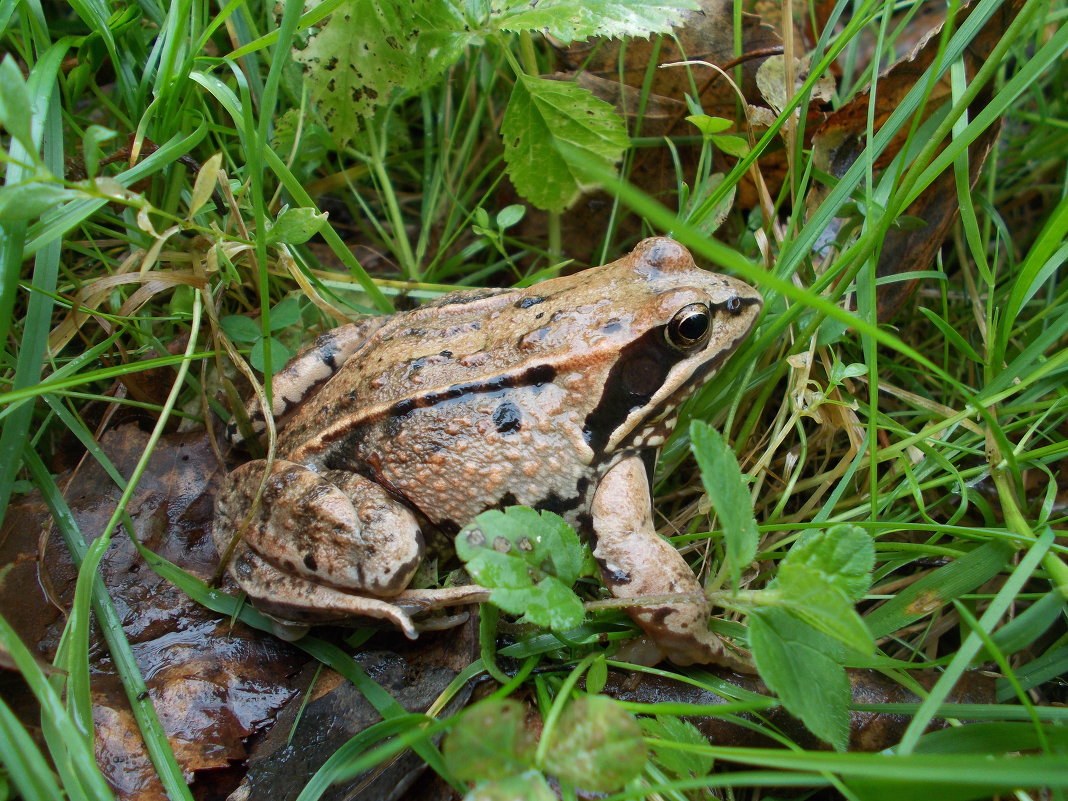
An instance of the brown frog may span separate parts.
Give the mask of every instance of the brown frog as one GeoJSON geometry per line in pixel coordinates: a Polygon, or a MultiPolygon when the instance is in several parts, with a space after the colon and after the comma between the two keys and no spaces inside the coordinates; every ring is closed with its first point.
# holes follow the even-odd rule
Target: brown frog
{"type": "MultiPolygon", "coordinates": [[[[606,585],[620,599],[687,594],[692,602],[629,607],[628,612],[673,662],[742,664],[706,627],[710,610],[695,575],[675,549],[654,531],[648,476],[642,455],[661,445],[675,424],[677,406],[720,366],[748,334],[761,310],[761,296],[745,283],[697,268],[689,252],[673,240],[653,237],[616,262],[521,289],[460,291],[446,295],[418,309],[343,326],[318,338],[273,378],[273,415],[280,420],[276,455],[257,510],[244,525],[264,475],[265,460],[245,463],[226,476],[216,501],[215,538],[222,553],[245,526],[230,563],[231,573],[260,609],[286,622],[309,623],[365,616],[389,619],[414,638],[411,615],[425,609],[486,599],[483,588],[406,589],[423,555],[422,528],[454,532],[485,510],[519,504],[557,512],[589,537],[606,585]]],[[[263,414],[252,406],[253,426],[263,431],[263,414]]],[[[229,439],[241,439],[231,424],[229,439]]]]}

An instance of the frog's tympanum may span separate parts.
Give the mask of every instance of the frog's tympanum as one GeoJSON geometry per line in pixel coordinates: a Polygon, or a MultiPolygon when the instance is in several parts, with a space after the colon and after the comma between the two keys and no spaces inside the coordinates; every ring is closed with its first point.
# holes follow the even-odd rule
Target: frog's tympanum
{"type": "MultiPolygon", "coordinates": [[[[691,568],[653,526],[649,482],[642,455],[661,445],[675,424],[677,407],[726,360],[748,333],[761,309],[761,296],[745,283],[697,268],[688,251],[671,239],[653,238],[616,262],[521,289],[458,291],[414,310],[343,326],[318,338],[273,378],[273,414],[279,421],[277,452],[259,504],[232,554],[231,573],[260,609],[286,622],[311,623],[366,616],[388,619],[414,638],[413,613],[487,598],[481,587],[407,590],[424,551],[421,529],[454,532],[485,510],[517,504],[557,512],[589,537],[606,586],[620,599],[686,594],[689,602],[629,607],[630,614],[667,656],[678,663],[738,661],[708,629],[709,608],[691,568]]],[[[224,479],[216,503],[215,538],[222,552],[243,526],[263,478],[264,460],[240,465],[224,479]]],[[[249,409],[257,431],[264,429],[262,411],[249,409]]],[[[241,439],[232,425],[229,439],[241,439]]]]}

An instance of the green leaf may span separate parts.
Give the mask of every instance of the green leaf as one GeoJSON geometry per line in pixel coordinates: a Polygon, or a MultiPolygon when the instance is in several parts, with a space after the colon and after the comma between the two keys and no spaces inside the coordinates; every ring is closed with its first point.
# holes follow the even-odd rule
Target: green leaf
{"type": "Polygon", "coordinates": [[[249,317],[238,315],[228,315],[220,319],[220,324],[227,336],[236,343],[251,343],[257,341],[261,335],[260,325],[249,317]]]}
{"type": "Polygon", "coordinates": [[[875,556],[874,547],[870,536],[860,527],[848,525],[837,525],[824,532],[805,531],[781,562],[777,579],[779,588],[788,593],[793,589],[790,585],[796,573],[814,571],[826,587],[839,589],[846,597],[855,601],[863,598],[870,586],[875,556]]]}
{"type": "Polygon", "coordinates": [[[1001,571],[1012,552],[1012,547],[1001,541],[992,541],[921,578],[864,618],[868,628],[876,638],[883,637],[940,609],[962,594],[973,590],[1001,571]]]}
{"type": "MultiPolygon", "coordinates": [[[[279,372],[294,354],[292,350],[275,338],[271,336],[271,357],[272,365],[271,370],[272,374],[279,372]]],[[[264,356],[265,350],[264,342],[262,338],[255,341],[250,350],[250,362],[254,368],[262,372],[266,372],[264,356]]]]}
{"type": "Polygon", "coordinates": [[[591,664],[586,674],[586,690],[589,694],[594,695],[598,694],[603,690],[608,678],[606,658],[604,654],[599,654],[591,664]]]}
{"type": "Polygon", "coordinates": [[[580,625],[586,613],[582,602],[569,587],[553,577],[545,577],[536,586],[526,589],[495,588],[490,595],[491,602],[510,614],[522,615],[521,622],[527,622],[556,631],[567,631],[580,625]]]}
{"type": "MultiPolygon", "coordinates": [[[[522,579],[515,583],[515,579],[500,580],[497,576],[471,573],[473,577],[485,586],[517,588],[529,586],[544,576],[553,576],[569,586],[576,581],[582,569],[583,555],[577,534],[560,516],[548,511],[538,512],[527,507],[511,507],[503,511],[493,510],[478,515],[473,523],[465,527],[456,537],[457,555],[468,564],[468,571],[480,569],[478,558],[487,559],[494,565],[498,564],[497,555],[522,565],[522,579]]],[[[512,575],[513,571],[509,569],[506,574],[512,575]]]]}
{"type": "Polygon", "coordinates": [[[781,574],[770,586],[779,590],[786,601],[772,605],[800,619],[813,628],[853,650],[866,655],[874,651],[874,641],[870,632],[856,611],[852,602],[840,588],[828,584],[826,573],[809,567],[798,567],[792,570],[789,580],[783,581],[781,574]]]}
{"type": "Polygon", "coordinates": [[[749,619],[749,640],[755,662],[761,677],[779,697],[787,710],[799,718],[812,733],[829,743],[837,750],[844,751],[848,744],[849,722],[847,707],[851,699],[850,686],[845,671],[834,657],[836,650],[833,641],[829,641],[784,610],[765,608],[754,610],[749,619]]]}
{"type": "Polygon", "coordinates": [[[728,119],[701,114],[702,115],[690,115],[684,119],[697,127],[704,137],[708,138],[727,130],[733,127],[733,122],[728,119]]]}
{"type": "Polygon", "coordinates": [[[78,196],[78,192],[65,188],[60,183],[34,181],[24,183],[0,187],[0,218],[6,222],[27,221],[38,217],[43,213],[64,202],[78,196]]]}
{"type": "Polygon", "coordinates": [[[275,245],[281,243],[293,245],[302,244],[307,241],[319,231],[327,221],[327,214],[308,207],[287,208],[282,211],[267,232],[267,245],[275,245]]]}
{"type": "MultiPolygon", "coordinates": [[[[689,751],[671,747],[659,746],[651,745],[653,753],[653,760],[670,773],[680,778],[698,777],[708,775],[712,769],[715,760],[711,755],[700,751],[689,751]]],[[[693,746],[699,749],[708,745],[708,740],[691,722],[675,717],[665,715],[654,718],[641,718],[640,723],[647,737],[693,746]]]]}
{"type": "Polygon", "coordinates": [[[98,125],[90,125],[85,131],[82,137],[83,156],[87,175],[90,179],[96,176],[99,164],[100,154],[100,144],[111,139],[116,136],[116,132],[98,125]]]}
{"type": "Polygon", "coordinates": [[[344,145],[357,134],[364,118],[392,97],[396,90],[413,91],[426,87],[441,76],[461,55],[465,46],[477,38],[477,33],[470,30],[460,0],[411,0],[401,3],[378,0],[353,0],[331,15],[309,39],[306,47],[293,53],[293,58],[305,66],[305,82],[325,124],[339,145],[344,145]]]}
{"type": "Polygon", "coordinates": [[[512,204],[499,211],[496,216],[496,222],[497,226],[500,230],[504,230],[517,224],[525,216],[526,207],[521,204],[512,204]]]}
{"type": "Polygon", "coordinates": [[[691,448],[699,465],[704,486],[724,532],[728,565],[733,582],[737,584],[743,568],[755,558],[759,537],[752,511],[752,504],[747,484],[742,475],[733,452],[719,433],[702,421],[693,420],[690,427],[691,448]]]}
{"type": "Polygon", "coordinates": [[[496,3],[497,9],[504,5],[496,24],[497,29],[509,31],[540,30],[565,42],[593,37],[620,38],[626,36],[648,36],[654,33],[667,33],[674,26],[682,24],[684,17],[680,12],[684,10],[697,10],[700,6],[693,0],[674,0],[649,3],[641,0],[540,0],[536,4],[525,0],[511,0],[505,4],[496,3]]]}
{"type": "Polygon", "coordinates": [[[531,770],[520,775],[500,780],[494,780],[482,783],[464,796],[463,801],[556,801],[557,797],[552,791],[543,776],[537,770],[531,770]]]}
{"type": "Polygon", "coordinates": [[[640,773],[644,767],[647,756],[641,729],[635,717],[611,698],[599,695],[579,697],[566,706],[552,734],[552,740],[546,752],[544,769],[575,787],[596,792],[608,793],[618,789],[640,773]]]}
{"type": "Polygon", "coordinates": [[[299,301],[294,297],[287,297],[271,309],[270,316],[270,331],[276,331],[299,324],[301,318],[301,314],[299,301]]]}
{"type": "Polygon", "coordinates": [[[568,207],[586,186],[580,176],[591,163],[602,170],[608,169],[620,159],[629,142],[624,123],[611,106],[577,84],[524,75],[520,75],[514,88],[502,123],[501,132],[504,142],[504,156],[512,183],[523,197],[541,209],[559,212],[568,207]],[[563,142],[582,153],[582,164],[573,163],[562,156],[556,146],[563,142]]]}
{"type": "Polygon", "coordinates": [[[445,763],[456,778],[466,782],[483,779],[502,779],[529,770],[533,760],[534,740],[522,703],[509,699],[492,699],[473,705],[460,715],[455,726],[443,741],[442,752],[445,763]]]}
{"type": "Polygon", "coordinates": [[[22,74],[14,58],[9,52],[0,63],[0,123],[23,147],[29,154],[36,154],[37,148],[33,141],[31,130],[32,110],[29,92],[22,74]]]}
{"type": "Polygon", "coordinates": [[[985,360],[963,337],[954,327],[935,312],[921,305],[917,305],[917,309],[931,322],[962,355],[978,364],[984,364],[985,360]]]}
{"type": "Polygon", "coordinates": [[[712,138],[715,146],[725,153],[735,157],[742,158],[749,154],[750,148],[748,141],[742,137],[733,135],[719,135],[712,138]]]}
{"type": "Polygon", "coordinates": [[[538,512],[525,507],[512,507],[502,512],[494,510],[479,515],[474,522],[460,531],[456,538],[456,554],[464,561],[468,572],[477,582],[492,589],[490,602],[511,614],[523,614],[523,620],[559,631],[567,630],[580,624],[584,616],[584,606],[570,588],[582,571],[584,563],[583,551],[576,533],[562,518],[550,512],[538,512]]]}

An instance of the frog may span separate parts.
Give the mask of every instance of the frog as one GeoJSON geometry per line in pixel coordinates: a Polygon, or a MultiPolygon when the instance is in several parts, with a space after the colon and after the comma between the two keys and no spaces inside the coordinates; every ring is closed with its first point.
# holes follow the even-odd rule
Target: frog
{"type": "MultiPolygon", "coordinates": [[[[230,554],[229,572],[259,610],[296,629],[313,624],[379,618],[416,637],[416,616],[429,610],[487,601],[489,590],[475,585],[422,589],[408,587],[424,556],[427,533],[455,534],[486,510],[522,505],[559,514],[587,538],[605,585],[659,651],[676,664],[716,663],[744,670],[750,664],[709,630],[711,608],[691,567],[654,525],[649,473],[656,453],[676,425],[679,406],[718,369],[748,336],[762,309],[762,295],[743,281],[699,268],[687,248],[670,238],[653,236],[614,262],[515,289],[458,290],[410,310],[349,323],[319,336],[273,376],[270,415],[278,423],[274,459],[245,461],[225,476],[216,495],[213,535],[220,552],[230,554]]],[[[247,408],[253,436],[267,429],[265,412],[254,402],[247,408]]],[[[229,423],[225,437],[236,446],[245,442],[237,423],[229,423]]]]}

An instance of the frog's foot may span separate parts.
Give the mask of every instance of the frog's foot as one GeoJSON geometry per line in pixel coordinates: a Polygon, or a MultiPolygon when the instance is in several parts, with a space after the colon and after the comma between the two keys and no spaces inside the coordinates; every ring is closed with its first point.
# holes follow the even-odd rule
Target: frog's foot
{"type": "Polygon", "coordinates": [[[254,587],[256,607],[273,620],[275,633],[287,640],[299,639],[307,630],[308,625],[350,621],[354,618],[365,617],[386,620],[401,630],[410,639],[417,639],[418,632],[409,612],[387,599],[364,596],[316,583],[300,577],[284,573],[258,555],[242,542],[236,546],[230,572],[249,595],[254,587]]]}
{"type": "Polygon", "coordinates": [[[651,517],[651,498],[644,466],[638,457],[629,457],[613,467],[599,485],[592,504],[593,529],[596,537],[594,553],[606,585],[617,599],[634,599],[679,595],[692,600],[666,605],[628,607],[627,613],[655,642],[669,659],[677,664],[716,663],[743,672],[754,673],[753,665],[732,652],[707,626],[711,608],[695,575],[675,548],[656,534],[651,517]]]}
{"type": "MultiPolygon", "coordinates": [[[[266,463],[258,460],[243,464],[228,475],[217,496],[214,534],[220,553],[227,553],[234,533],[243,530],[243,544],[281,574],[361,595],[392,596],[404,590],[422,559],[423,544],[417,521],[409,510],[391,498],[382,488],[360,475],[343,471],[324,471],[321,475],[297,463],[276,459],[259,503],[245,527],[266,463]]],[[[243,589],[255,599],[271,600],[273,589],[267,590],[239,577],[243,589]]]]}

